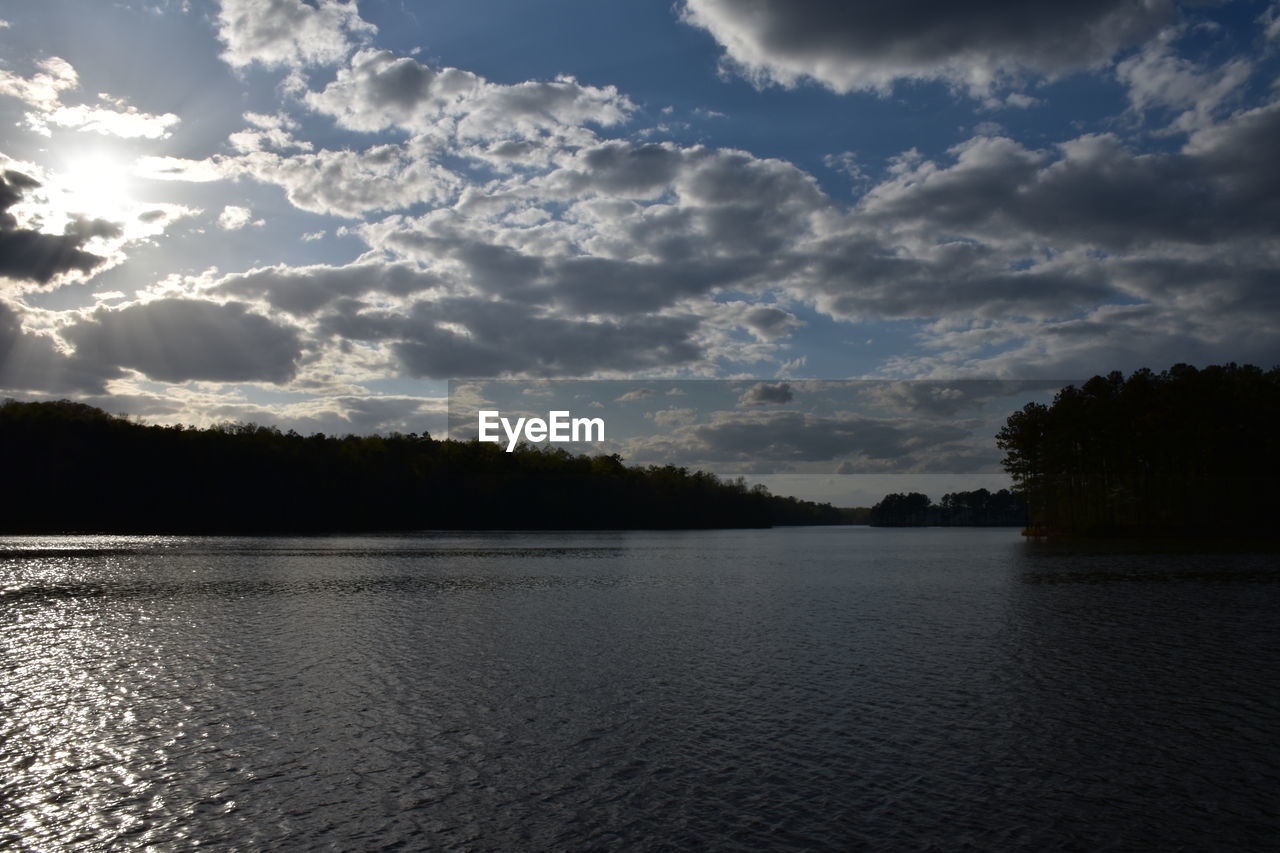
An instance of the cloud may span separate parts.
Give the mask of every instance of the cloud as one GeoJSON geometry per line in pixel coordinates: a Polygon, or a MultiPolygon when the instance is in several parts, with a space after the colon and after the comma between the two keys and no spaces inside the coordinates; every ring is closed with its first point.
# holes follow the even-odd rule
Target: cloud
{"type": "Polygon", "coordinates": [[[79,84],[78,76],[72,65],[59,57],[50,57],[36,63],[41,70],[28,79],[6,70],[0,70],[0,94],[16,97],[34,108],[40,113],[47,113],[57,109],[62,92],[76,88],[79,84]]]}
{"type": "Polygon", "coordinates": [[[356,52],[348,67],[339,69],[336,77],[322,92],[308,92],[304,99],[313,110],[336,118],[340,126],[353,130],[372,132],[394,127],[425,130],[447,112],[458,110],[463,101],[476,95],[484,84],[482,78],[470,72],[449,68],[437,71],[408,57],[396,57],[391,51],[367,49],[356,52]]]}
{"type": "Polygon", "coordinates": [[[339,70],[335,79],[319,92],[308,92],[303,99],[314,111],[334,117],[340,126],[351,130],[371,132],[397,127],[420,134],[451,134],[460,140],[537,139],[543,132],[566,133],[588,123],[607,127],[624,121],[635,107],[613,87],[596,87],[581,84],[569,76],[550,81],[527,81],[511,85],[490,83],[474,73],[454,68],[435,70],[408,57],[396,57],[391,51],[367,49],[355,53],[348,67],[339,70]]]}
{"type": "Polygon", "coordinates": [[[1050,76],[1103,64],[1123,48],[1143,41],[1172,19],[1175,10],[1170,0],[1092,0],[1083,4],[1026,3],[1004,0],[960,4],[933,0],[909,2],[846,2],[842,0],[686,0],[682,10],[684,20],[709,32],[724,49],[729,65],[757,84],[793,85],[811,79],[839,93],[863,90],[886,92],[897,82],[907,80],[940,80],[986,96],[999,84],[1029,73],[1050,76]]]}
{"type": "Polygon", "coordinates": [[[161,139],[171,135],[170,129],[181,121],[177,115],[170,113],[155,115],[143,112],[117,99],[110,99],[117,105],[117,109],[81,105],[61,107],[42,117],[36,125],[38,130],[45,123],[78,130],[125,138],[161,139]]]}
{"type": "Polygon", "coordinates": [[[1280,3],[1274,3],[1258,17],[1258,23],[1263,27],[1264,35],[1268,40],[1276,40],[1280,39],[1280,3]]]}
{"type": "Polygon", "coordinates": [[[1181,33],[1181,29],[1170,28],[1136,54],[1116,64],[1116,76],[1127,88],[1131,109],[1137,113],[1156,108],[1167,108],[1181,111],[1171,126],[1172,130],[1189,131],[1209,125],[1215,114],[1228,99],[1237,94],[1254,69],[1254,63],[1241,57],[1230,59],[1217,68],[1205,68],[1177,54],[1173,43],[1181,33]]]}
{"type": "Polygon", "coordinates": [[[153,380],[176,383],[194,379],[222,382],[286,382],[295,375],[302,348],[298,330],[249,312],[242,303],[219,304],[195,299],[169,298],[146,303],[137,303],[118,309],[99,308],[87,318],[63,331],[63,337],[75,347],[75,357],[86,362],[136,369],[153,380]]]}
{"type": "Polygon", "coordinates": [[[249,224],[252,219],[252,213],[250,209],[242,206],[226,205],[218,217],[218,226],[225,230],[237,230],[249,224]]]}
{"type": "Polygon", "coordinates": [[[306,151],[313,150],[314,146],[310,141],[295,138],[294,131],[300,130],[300,123],[291,117],[282,113],[270,115],[247,112],[243,118],[253,126],[229,135],[228,142],[235,149],[242,152],[269,150],[277,150],[281,151],[294,149],[306,151]]]}
{"type": "Polygon", "coordinates": [[[387,396],[337,395],[281,405],[256,405],[230,401],[201,407],[199,411],[206,423],[233,421],[273,425],[284,431],[292,430],[304,435],[323,433],[334,436],[402,433],[441,435],[444,431],[447,415],[447,401],[442,398],[427,398],[391,395],[387,396]]]}
{"type": "Polygon", "coordinates": [[[248,299],[261,298],[275,308],[300,317],[312,314],[339,300],[349,300],[374,292],[402,297],[438,287],[439,278],[410,264],[359,262],[345,266],[316,265],[304,267],[278,265],[225,276],[211,288],[212,292],[248,299]]]}
{"type": "Polygon", "coordinates": [[[743,319],[743,324],[762,340],[772,340],[789,335],[794,327],[802,324],[792,313],[771,306],[756,306],[747,311],[743,319]]]}
{"type": "Polygon", "coordinates": [[[814,245],[802,273],[792,278],[794,295],[839,318],[880,317],[1061,318],[1111,302],[1144,300],[1170,307],[1211,290],[1237,305],[1263,306],[1264,290],[1256,284],[1257,272],[1276,268],[1276,223],[1280,218],[1280,169],[1270,152],[1280,127],[1280,104],[1237,113],[1191,134],[1180,152],[1138,153],[1112,134],[1083,135],[1048,150],[1033,150],[1006,138],[976,137],[953,148],[949,165],[911,156],[901,158],[884,180],[868,191],[839,234],[814,245]],[[1160,258],[1166,278],[1161,284],[1140,272],[1160,258]]]}
{"type": "Polygon", "coordinates": [[[694,336],[699,320],[691,315],[645,315],[625,321],[587,320],[529,312],[523,305],[475,299],[448,299],[416,304],[407,323],[394,322],[400,329],[399,339],[391,347],[409,376],[434,378],[521,375],[559,378],[614,373],[632,373],[697,364],[705,355],[694,336]]]}
{"type": "MultiPolygon", "coordinates": [[[[1088,134],[1039,150],[1000,136],[973,136],[936,161],[905,151],[852,209],[840,209],[795,165],[731,150],[611,140],[563,150],[541,166],[532,165],[457,192],[455,204],[415,216],[394,215],[352,229],[374,250],[404,267],[390,292],[404,301],[375,306],[368,296],[382,288],[372,260],[361,274],[369,286],[336,269],[258,272],[225,291],[301,314],[320,312],[326,333],[379,341],[410,375],[548,375],[559,366],[572,371],[692,367],[714,357],[747,360],[773,357],[769,347],[802,324],[792,313],[763,299],[788,298],[840,320],[946,318],[947,326],[921,330],[922,344],[974,342],[944,354],[953,370],[999,348],[1014,350],[1038,323],[1060,323],[1106,303],[1142,302],[1171,313],[1211,299],[1242,309],[1267,305],[1267,270],[1275,268],[1280,173],[1270,152],[1280,121],[1280,106],[1242,111],[1192,131],[1182,149],[1140,154],[1114,134],[1088,134]],[[665,347],[646,359],[638,350],[607,358],[596,337],[613,329],[634,329],[630,341],[662,340],[665,347]],[[497,340],[519,315],[541,333],[566,335],[560,348],[515,332],[521,351],[504,354],[497,340]],[[746,330],[763,350],[744,344],[736,329],[746,330]],[[746,301],[715,299],[725,291],[747,295],[746,301]],[[409,299],[430,290],[431,306],[409,299]]],[[[341,166],[290,184],[290,196],[301,208],[348,213],[407,204],[422,191],[406,180],[359,181],[341,166]]],[[[425,139],[341,155],[396,164],[425,139]]],[[[925,360],[913,363],[928,372],[944,368],[925,360]]]]}
{"type": "Polygon", "coordinates": [[[758,382],[742,394],[738,402],[738,407],[743,407],[786,404],[792,401],[794,396],[790,383],[784,382],[774,383],[758,382]]]}
{"type": "Polygon", "coordinates": [[[220,57],[234,68],[241,68],[257,63],[269,68],[295,68],[340,62],[354,48],[354,41],[376,32],[376,27],[362,20],[355,1],[323,0],[310,4],[301,0],[223,0],[218,15],[218,36],[226,47],[220,57]]]}
{"type": "Polygon", "coordinates": [[[792,411],[720,411],[711,413],[709,421],[678,426],[665,434],[638,440],[628,447],[627,458],[639,462],[658,460],[680,464],[737,463],[751,465],[769,464],[774,471],[808,463],[850,459],[863,470],[899,471],[947,468],[970,435],[967,425],[900,418],[873,418],[848,412],[825,416],[792,411]]]}
{"type": "MultiPolygon", "coordinates": [[[[159,159],[147,165],[159,178],[210,179],[242,176],[280,187],[298,210],[366,220],[345,232],[363,239],[371,251],[350,266],[265,267],[211,281],[213,291],[304,322],[335,363],[355,345],[406,376],[537,376],[709,369],[714,360],[742,365],[783,358],[782,342],[805,324],[787,306],[805,306],[839,320],[915,320],[920,349],[910,368],[928,373],[963,370],[1024,347],[1036,328],[1054,328],[1065,341],[1070,324],[1107,303],[1149,305],[1163,318],[1211,304],[1238,311],[1267,304],[1267,270],[1275,268],[1276,167],[1270,151],[1280,113],[1274,104],[1224,116],[1232,90],[1190,101],[1191,83],[1228,79],[1169,59],[1163,35],[1129,57],[1122,70],[1136,104],[1193,113],[1184,145],[1144,153],[1116,133],[1089,133],[1038,148],[1006,138],[995,124],[936,158],[903,151],[877,180],[861,169],[862,197],[852,208],[837,204],[797,165],[736,150],[596,137],[596,131],[627,121],[635,106],[611,88],[587,87],[571,79],[498,85],[460,69],[437,69],[387,51],[358,49],[327,84],[301,101],[345,130],[366,133],[405,132],[404,141],[343,150],[309,150],[292,135],[300,126],[289,116],[250,113],[236,153],[198,161],[159,159]]],[[[1058,13],[1029,9],[1000,38],[1018,41],[1058,13]]],[[[1213,353],[1225,319],[1186,331],[1213,353]]],[[[1134,8],[1120,2],[1089,7],[1095,23],[1134,8]]],[[[1025,67],[1057,74],[1048,59],[1025,67]]]]}
{"type": "Polygon", "coordinates": [[[123,99],[104,94],[98,94],[99,105],[62,105],[61,100],[64,92],[78,88],[80,79],[72,65],[59,57],[49,57],[36,64],[41,70],[30,78],[24,78],[0,68],[0,94],[19,98],[33,109],[24,116],[28,128],[44,136],[50,135],[50,126],[61,127],[119,137],[156,139],[169,137],[171,128],[180,122],[179,116],[171,113],[156,115],[140,111],[123,99]]]}
{"type": "Polygon", "coordinates": [[[121,374],[116,368],[91,361],[71,357],[60,351],[50,336],[28,332],[23,329],[21,311],[0,300],[0,388],[12,392],[29,392],[59,394],[74,393],[106,393],[105,381],[121,374]]]}
{"type": "Polygon", "coordinates": [[[975,379],[944,382],[921,380],[870,381],[853,385],[861,401],[893,412],[933,418],[953,418],[963,412],[976,413],[985,405],[995,400],[1003,400],[1047,389],[1055,390],[1074,380],[1068,375],[1050,381],[984,380],[975,379]]]}
{"type": "MultiPolygon", "coordinates": [[[[1205,364],[1231,360],[1268,366],[1280,364],[1280,325],[1273,295],[1272,304],[1248,308],[1237,306],[1221,313],[1204,313],[1164,304],[1103,305],[1085,312],[1079,317],[1043,322],[1006,322],[990,326],[956,325],[953,329],[928,332],[928,348],[943,357],[920,356],[893,358],[885,368],[898,372],[921,375],[1059,379],[1092,375],[1107,370],[1131,371],[1143,367],[1162,369],[1178,362],[1205,364]]],[[[1274,266],[1267,275],[1270,293],[1275,293],[1277,280],[1274,266]]]]}
{"type": "Polygon", "coordinates": [[[699,415],[695,409],[671,406],[657,411],[645,413],[645,417],[652,420],[657,427],[665,429],[696,423],[699,415]]]}
{"type": "Polygon", "coordinates": [[[652,389],[642,387],[628,391],[616,398],[615,402],[627,402],[638,401],[653,396],[652,389]]]}
{"type": "MultiPolygon", "coordinates": [[[[722,286],[752,291],[779,277],[777,266],[794,264],[789,251],[834,209],[812,179],[789,163],[754,158],[740,151],[641,147],[646,153],[634,158],[631,144],[615,142],[588,147],[546,174],[514,177],[482,194],[465,195],[454,210],[437,210],[416,218],[392,218],[359,231],[372,247],[421,263],[462,289],[551,306],[568,313],[622,316],[659,311],[683,299],[702,296],[722,286]],[[561,215],[526,220],[507,213],[544,206],[563,209],[561,215]],[[640,193],[657,180],[656,193],[644,203],[617,198],[616,193],[640,193]]],[[[753,315],[754,328],[768,338],[794,322],[768,310],[753,315]]]]}
{"type": "Polygon", "coordinates": [[[360,151],[332,150],[284,155],[262,151],[251,152],[239,157],[219,160],[214,167],[222,174],[240,174],[283,188],[290,203],[299,209],[311,212],[357,218],[373,212],[406,208],[419,203],[441,203],[450,200],[462,185],[462,180],[447,168],[431,161],[431,157],[413,144],[405,145],[384,144],[360,151]]]}
{"type": "Polygon", "coordinates": [[[82,249],[87,242],[96,237],[113,238],[121,235],[120,226],[103,220],[72,219],[60,236],[19,227],[18,221],[9,211],[30,190],[41,185],[24,173],[6,169],[0,177],[0,276],[45,284],[63,273],[76,272],[87,274],[106,262],[106,258],[82,249]]]}
{"type": "Polygon", "coordinates": [[[154,180],[163,180],[202,183],[222,180],[235,175],[235,170],[224,167],[221,160],[216,158],[201,160],[163,156],[142,156],[134,161],[132,172],[134,176],[154,180]]]}

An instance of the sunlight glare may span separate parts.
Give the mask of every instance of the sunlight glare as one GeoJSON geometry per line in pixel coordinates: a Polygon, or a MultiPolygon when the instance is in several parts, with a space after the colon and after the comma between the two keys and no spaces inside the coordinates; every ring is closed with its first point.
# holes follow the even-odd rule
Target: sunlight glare
{"type": "Polygon", "coordinates": [[[100,218],[118,222],[127,218],[133,205],[131,182],[127,166],[122,159],[108,152],[97,151],[79,155],[69,159],[65,168],[58,170],[55,177],[58,193],[52,200],[68,215],[82,215],[91,219],[100,218]]]}

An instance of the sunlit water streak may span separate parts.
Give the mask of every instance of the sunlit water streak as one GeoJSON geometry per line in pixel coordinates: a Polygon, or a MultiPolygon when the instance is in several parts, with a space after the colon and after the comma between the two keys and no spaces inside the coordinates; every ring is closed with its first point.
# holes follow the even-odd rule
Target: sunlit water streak
{"type": "Polygon", "coordinates": [[[885,530],[840,528],[672,533],[444,534],[347,538],[9,537],[0,540],[0,845],[21,849],[100,849],[112,846],[465,850],[706,849],[1270,849],[1280,837],[1279,568],[1274,554],[1121,553],[1036,546],[1008,530],[885,530]]]}

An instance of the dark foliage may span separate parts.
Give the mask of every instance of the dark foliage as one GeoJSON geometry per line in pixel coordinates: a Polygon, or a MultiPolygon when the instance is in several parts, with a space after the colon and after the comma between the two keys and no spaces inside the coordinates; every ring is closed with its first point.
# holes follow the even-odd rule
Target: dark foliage
{"type": "Polygon", "coordinates": [[[1027,522],[1026,504],[1021,497],[1004,488],[993,493],[983,487],[974,491],[949,493],[944,495],[938,504],[933,504],[925,494],[913,492],[908,494],[894,493],[888,495],[870,509],[869,522],[876,526],[1024,526],[1027,522]]]}
{"type": "Polygon", "coordinates": [[[1006,454],[1003,464],[1030,505],[1030,532],[1046,535],[1081,536],[1127,535],[1256,537],[1274,535],[1278,504],[1276,484],[1280,468],[1280,367],[1265,372],[1255,366],[1211,366],[1201,370],[1182,363],[1158,374],[1143,368],[1127,378],[1117,371],[1059,391],[1051,406],[1032,403],[1010,416],[996,443],[1006,454]]]}
{"type": "Polygon", "coordinates": [[[6,506],[0,524],[4,532],[53,531],[243,532],[441,529],[549,529],[756,527],[778,524],[839,523],[834,507],[770,495],[765,488],[672,466],[628,467],[617,456],[576,456],[564,451],[523,447],[510,454],[494,443],[436,441],[426,435],[348,436],[303,435],[251,424],[224,425],[208,429],[138,425],[83,404],[65,401],[42,403],[8,401],[0,406],[0,447],[4,447],[7,470],[6,506]]]}

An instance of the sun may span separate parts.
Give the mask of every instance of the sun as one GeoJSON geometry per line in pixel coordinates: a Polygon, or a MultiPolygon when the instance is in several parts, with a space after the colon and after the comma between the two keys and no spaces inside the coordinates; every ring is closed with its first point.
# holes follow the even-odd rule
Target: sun
{"type": "Polygon", "coordinates": [[[54,192],[50,193],[50,201],[69,217],[77,216],[121,222],[128,218],[135,204],[127,160],[112,152],[101,149],[68,156],[64,166],[53,174],[54,192]]]}

